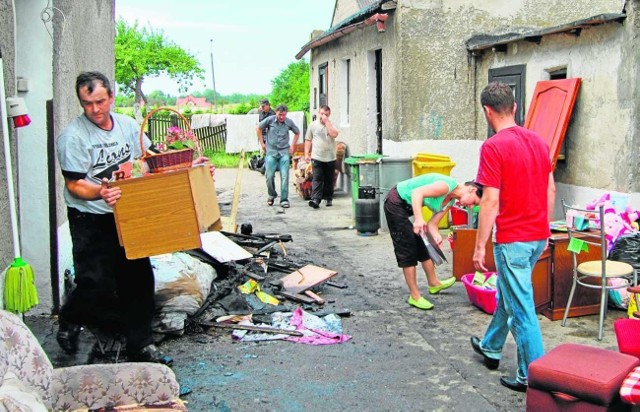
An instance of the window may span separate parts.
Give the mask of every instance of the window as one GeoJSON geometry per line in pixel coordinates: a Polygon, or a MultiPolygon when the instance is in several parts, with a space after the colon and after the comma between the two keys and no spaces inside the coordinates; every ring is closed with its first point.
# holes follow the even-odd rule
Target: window
{"type": "Polygon", "coordinates": [[[351,60],[349,59],[341,60],[339,76],[340,82],[340,124],[347,127],[350,123],[350,85],[351,81],[350,77],[351,67],[351,60]]]}
{"type": "MultiPolygon", "coordinates": [[[[526,69],[526,65],[515,65],[500,68],[490,69],[489,72],[489,82],[496,81],[507,84],[512,88],[517,106],[515,117],[516,123],[523,126],[525,118],[524,114],[525,110],[525,95],[524,90],[526,69]]],[[[493,135],[493,131],[490,131],[488,137],[493,135]]]]}
{"type": "Polygon", "coordinates": [[[326,105],[328,104],[328,95],[327,97],[328,89],[328,63],[324,63],[319,66],[318,77],[319,104],[319,106],[326,105]]]}

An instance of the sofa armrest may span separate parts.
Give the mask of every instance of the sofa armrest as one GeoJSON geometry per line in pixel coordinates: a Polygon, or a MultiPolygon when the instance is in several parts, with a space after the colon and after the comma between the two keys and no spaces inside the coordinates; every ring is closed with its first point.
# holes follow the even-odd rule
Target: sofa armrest
{"type": "Polygon", "coordinates": [[[86,408],[93,409],[133,404],[153,404],[166,402],[179,398],[179,385],[176,380],[174,372],[167,366],[154,363],[121,363],[119,364],[105,364],[85,365],[54,369],[52,395],[53,409],[62,411],[86,408]]]}

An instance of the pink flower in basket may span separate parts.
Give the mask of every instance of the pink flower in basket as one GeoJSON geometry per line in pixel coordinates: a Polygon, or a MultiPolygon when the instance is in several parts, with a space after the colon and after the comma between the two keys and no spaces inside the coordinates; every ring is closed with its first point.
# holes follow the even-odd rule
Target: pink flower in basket
{"type": "Polygon", "coordinates": [[[173,149],[176,150],[180,150],[189,148],[194,149],[196,145],[195,143],[197,138],[192,130],[186,131],[174,126],[168,128],[166,136],[165,141],[160,148],[161,151],[163,145],[165,150],[173,149]]]}

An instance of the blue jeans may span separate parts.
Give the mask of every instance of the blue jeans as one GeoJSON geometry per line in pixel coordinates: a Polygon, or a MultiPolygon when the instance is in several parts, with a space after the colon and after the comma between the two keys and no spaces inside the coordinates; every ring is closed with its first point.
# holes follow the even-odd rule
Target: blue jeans
{"type": "Polygon", "coordinates": [[[275,176],[276,168],[278,168],[280,173],[281,187],[281,202],[288,201],[289,170],[290,162],[290,154],[284,154],[266,155],[265,160],[265,173],[268,192],[268,196],[271,200],[277,197],[277,193],[275,187],[275,176]]]}
{"type": "Polygon", "coordinates": [[[527,383],[527,371],[529,364],[544,354],[542,338],[538,319],[536,315],[531,277],[533,267],[544,250],[545,241],[535,241],[531,242],[518,242],[499,244],[494,244],[494,256],[497,270],[499,274],[497,285],[497,308],[480,344],[482,350],[489,358],[500,359],[503,346],[510,330],[517,346],[517,369],[516,380],[521,383],[527,383]]]}

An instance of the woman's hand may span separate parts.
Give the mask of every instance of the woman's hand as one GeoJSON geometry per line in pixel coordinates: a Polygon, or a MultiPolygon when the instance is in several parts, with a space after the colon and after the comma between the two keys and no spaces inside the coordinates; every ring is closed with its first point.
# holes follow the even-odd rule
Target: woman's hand
{"type": "Polygon", "coordinates": [[[414,220],[413,226],[413,230],[416,235],[421,235],[422,233],[426,233],[427,227],[426,223],[422,217],[415,217],[414,220]]]}
{"type": "Polygon", "coordinates": [[[429,232],[434,242],[438,247],[442,249],[442,245],[443,241],[442,237],[438,229],[436,228],[435,230],[431,229],[429,232]]]}

